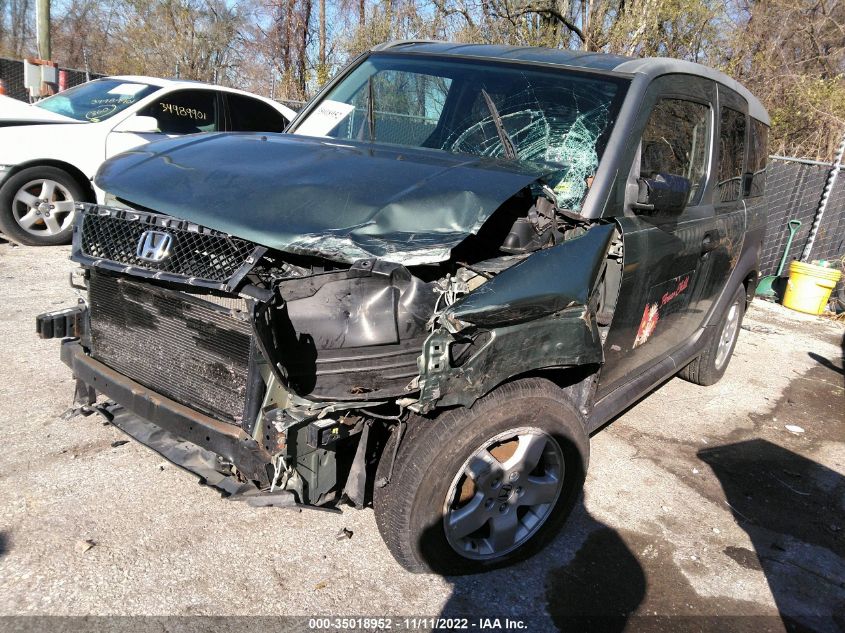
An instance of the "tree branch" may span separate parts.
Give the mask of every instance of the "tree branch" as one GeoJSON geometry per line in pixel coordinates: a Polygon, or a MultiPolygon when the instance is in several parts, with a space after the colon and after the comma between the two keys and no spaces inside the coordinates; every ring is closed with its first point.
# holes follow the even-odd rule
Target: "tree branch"
{"type": "Polygon", "coordinates": [[[555,7],[547,4],[531,3],[527,3],[525,6],[511,14],[512,17],[519,17],[529,14],[536,14],[555,19],[577,36],[582,43],[586,42],[587,38],[581,28],[578,27],[572,19],[562,13],[555,7]]]}

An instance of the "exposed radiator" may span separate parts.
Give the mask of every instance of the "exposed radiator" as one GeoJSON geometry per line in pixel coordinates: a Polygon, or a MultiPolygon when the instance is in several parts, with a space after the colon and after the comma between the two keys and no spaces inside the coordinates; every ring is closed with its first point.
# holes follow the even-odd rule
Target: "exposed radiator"
{"type": "MultiPolygon", "coordinates": [[[[91,271],[89,283],[89,307],[93,357],[141,384],[185,405],[224,421],[240,425],[244,412],[252,331],[245,312],[225,307],[193,295],[91,271]]],[[[232,298],[224,303],[238,302],[245,309],[244,301],[232,298]]]]}

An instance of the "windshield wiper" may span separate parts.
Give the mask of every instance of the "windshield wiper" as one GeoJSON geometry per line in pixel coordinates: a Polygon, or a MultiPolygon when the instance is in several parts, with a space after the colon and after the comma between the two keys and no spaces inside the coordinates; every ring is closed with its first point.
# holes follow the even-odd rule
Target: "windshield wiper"
{"type": "Polygon", "coordinates": [[[505,129],[500,115],[492,99],[485,89],[482,88],[481,93],[485,101],[497,131],[498,135],[503,147],[505,157],[513,160],[517,159],[517,154],[513,142],[505,129]]]}
{"type": "Polygon", "coordinates": [[[372,74],[368,79],[367,117],[370,143],[375,141],[375,125],[374,102],[374,91],[372,79],[372,74]]]}

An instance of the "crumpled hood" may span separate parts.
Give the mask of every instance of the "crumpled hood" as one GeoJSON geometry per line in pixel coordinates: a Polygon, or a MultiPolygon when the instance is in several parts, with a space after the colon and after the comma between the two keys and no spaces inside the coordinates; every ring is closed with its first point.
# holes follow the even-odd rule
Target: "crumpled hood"
{"type": "Polygon", "coordinates": [[[203,134],[153,143],[111,159],[102,165],[94,182],[105,191],[128,202],[246,239],[273,249],[349,262],[374,257],[410,265],[448,260],[451,249],[477,230],[504,201],[553,169],[548,167],[477,157],[454,155],[434,150],[412,149],[282,134],[203,134]]]}

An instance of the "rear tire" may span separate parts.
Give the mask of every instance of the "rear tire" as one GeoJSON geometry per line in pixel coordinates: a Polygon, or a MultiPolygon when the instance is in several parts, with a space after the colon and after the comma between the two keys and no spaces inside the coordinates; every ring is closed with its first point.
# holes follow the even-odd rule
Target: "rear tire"
{"type": "Polygon", "coordinates": [[[0,190],[0,230],[13,240],[25,245],[40,246],[67,244],[71,242],[76,203],[88,200],[88,196],[78,181],[62,169],[50,166],[36,166],[24,169],[8,178],[0,190]]]}
{"type": "Polygon", "coordinates": [[[727,308],[716,326],[712,330],[704,350],[690,363],[679,372],[679,376],[692,383],[704,386],[709,386],[719,381],[725,373],[733,353],[739,333],[744,315],[746,304],[746,295],[744,286],[740,285],[736,290],[727,308]]]}
{"type": "MultiPolygon", "coordinates": [[[[583,486],[589,453],[589,440],[579,417],[559,387],[544,379],[532,378],[506,383],[470,407],[447,410],[434,419],[413,417],[401,442],[390,483],[374,490],[374,505],[378,528],[391,553],[404,568],[413,572],[434,572],[448,575],[474,573],[504,566],[530,556],[553,538],[567,518],[583,486]]],[[[397,433],[393,434],[381,457],[376,482],[387,476],[397,433]]]]}

